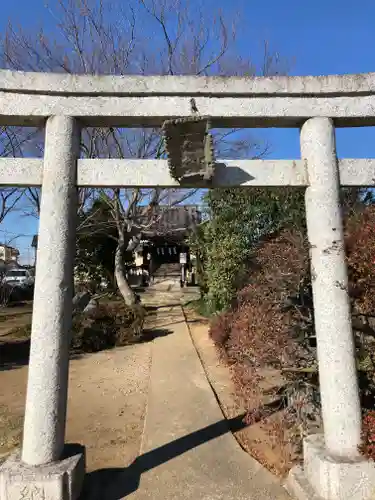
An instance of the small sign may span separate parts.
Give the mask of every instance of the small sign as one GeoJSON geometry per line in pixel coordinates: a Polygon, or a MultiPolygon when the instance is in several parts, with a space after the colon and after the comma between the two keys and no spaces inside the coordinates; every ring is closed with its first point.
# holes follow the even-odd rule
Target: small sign
{"type": "Polygon", "coordinates": [[[187,262],[187,254],[185,253],[180,253],[180,263],[182,264],[186,264],[187,262]]]}

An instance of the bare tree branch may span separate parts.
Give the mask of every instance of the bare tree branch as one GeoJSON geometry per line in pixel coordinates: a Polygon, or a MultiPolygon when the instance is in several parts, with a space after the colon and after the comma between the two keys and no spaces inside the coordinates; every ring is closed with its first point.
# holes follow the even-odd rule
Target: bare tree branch
{"type": "Polygon", "coordinates": [[[24,194],[23,191],[16,188],[0,188],[0,223],[2,223],[6,216],[11,212],[12,212],[24,194]]]}
{"type": "MultiPolygon", "coordinates": [[[[22,29],[9,25],[1,41],[0,64],[3,68],[28,71],[38,71],[86,74],[161,74],[222,75],[257,74],[250,58],[241,58],[237,49],[237,36],[236,11],[231,19],[218,10],[214,12],[187,0],[131,0],[124,5],[121,1],[89,0],[56,0],[48,8],[55,29],[53,38],[46,35],[52,31],[42,29],[28,33],[22,29]]],[[[94,203],[99,200],[107,206],[110,219],[106,223],[108,228],[117,228],[119,248],[116,263],[120,262],[121,252],[139,239],[143,231],[156,227],[162,216],[161,206],[173,207],[186,202],[192,196],[197,194],[197,190],[129,189],[80,189],[78,199],[79,234],[86,234],[90,231],[102,231],[106,227],[97,217],[99,211],[93,210],[94,203]]],[[[159,129],[139,129],[96,128],[82,130],[81,156],[88,158],[165,158],[165,148],[159,129]]],[[[32,152],[42,156],[44,147],[42,131],[33,129],[26,134],[24,130],[9,127],[0,131],[0,154],[7,156],[26,155],[32,152]]],[[[254,139],[242,130],[215,130],[215,145],[217,152],[226,157],[240,157],[250,153],[258,157],[266,153],[267,146],[256,149],[254,139]]],[[[269,45],[265,44],[264,59],[261,71],[265,74],[277,73],[280,58],[269,50],[269,45]]],[[[33,205],[34,214],[39,215],[41,189],[30,188],[25,191],[26,199],[33,205]]]]}

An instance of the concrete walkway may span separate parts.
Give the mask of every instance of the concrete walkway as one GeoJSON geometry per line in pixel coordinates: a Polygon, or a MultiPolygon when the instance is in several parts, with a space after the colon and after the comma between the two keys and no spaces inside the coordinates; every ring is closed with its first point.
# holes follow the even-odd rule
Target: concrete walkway
{"type": "Polygon", "coordinates": [[[155,328],[171,332],[154,340],[148,405],[141,453],[135,464],[117,478],[107,492],[106,499],[117,500],[121,498],[165,500],[187,499],[196,500],[253,500],[271,499],[290,500],[289,496],[274,477],[241,449],[230,432],[206,377],[192,341],[180,306],[159,309],[155,328]]]}

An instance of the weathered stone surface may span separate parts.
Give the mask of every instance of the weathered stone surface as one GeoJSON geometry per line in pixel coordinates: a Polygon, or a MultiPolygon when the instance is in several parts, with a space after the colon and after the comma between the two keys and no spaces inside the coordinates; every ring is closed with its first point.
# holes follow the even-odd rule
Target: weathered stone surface
{"type": "Polygon", "coordinates": [[[307,162],[310,184],[305,194],[307,234],[310,248],[311,274],[314,308],[314,320],[318,352],[321,401],[326,445],[329,452],[333,455],[349,458],[359,456],[358,447],[361,441],[361,415],[353,333],[352,334],[351,311],[347,288],[348,279],[345,257],[343,227],[339,194],[339,172],[337,167],[334,126],[332,120],[325,118],[312,118],[305,123],[301,130],[301,157],[307,162]]]}
{"type": "Polygon", "coordinates": [[[213,127],[272,126],[299,127],[304,120],[319,116],[335,118],[337,126],[351,126],[361,124],[374,124],[375,88],[375,74],[343,75],[259,78],[247,77],[199,77],[167,76],[159,77],[70,75],[0,71],[0,123],[6,125],[43,125],[45,118],[54,115],[73,116],[83,118],[88,126],[159,126],[167,119],[191,116],[191,98],[194,98],[200,114],[210,116],[213,127]]]}
{"type": "Polygon", "coordinates": [[[64,445],[69,359],[69,340],[71,328],[73,288],[73,272],[75,249],[75,229],[77,209],[76,172],[76,160],[79,153],[80,131],[74,118],[53,116],[47,120],[43,178],[43,191],[39,229],[37,263],[32,324],[32,340],[31,344],[23,437],[22,460],[30,465],[40,465],[57,460],[61,455],[64,445]]]}
{"type": "Polygon", "coordinates": [[[30,91],[44,93],[68,93],[72,95],[138,95],[171,95],[175,94],[193,96],[201,95],[238,96],[259,94],[264,95],[320,95],[324,96],[346,94],[350,95],[357,92],[366,94],[375,93],[375,73],[314,76],[232,77],[178,76],[108,76],[81,75],[54,73],[23,72],[18,71],[0,70],[0,90],[16,90],[25,92],[30,91]]]}
{"type": "MultiPolygon", "coordinates": [[[[190,97],[176,95],[168,96],[105,96],[91,97],[87,96],[51,95],[23,94],[8,92],[0,92],[0,125],[43,126],[47,117],[52,115],[65,116],[74,116],[89,127],[160,127],[165,120],[181,117],[191,116],[190,97]]],[[[317,96],[312,98],[296,96],[228,97],[218,97],[204,96],[194,98],[202,116],[210,116],[212,128],[263,127],[300,127],[303,122],[313,117],[334,118],[336,126],[375,126],[375,95],[340,94],[336,97],[317,96]]]]}
{"type": "Polygon", "coordinates": [[[304,439],[304,467],[295,467],[291,471],[285,485],[288,491],[299,500],[373,500],[375,493],[375,464],[360,457],[356,460],[344,461],[329,456],[326,452],[323,435],[317,434],[304,439]]]}
{"type": "MultiPolygon", "coordinates": [[[[79,159],[78,163],[77,182],[78,186],[103,187],[175,187],[180,184],[171,176],[167,160],[139,159],[79,159]]],[[[214,177],[212,184],[216,187],[255,186],[296,186],[304,187],[308,185],[308,180],[306,163],[302,160],[224,160],[219,159],[216,164],[214,177]]],[[[43,160],[26,158],[0,158],[0,185],[40,186],[42,182],[43,160]]],[[[375,185],[375,159],[339,159],[340,186],[368,186],[375,185]]]]}
{"type": "Polygon", "coordinates": [[[83,447],[75,447],[74,452],[69,456],[63,460],[42,466],[32,467],[25,464],[21,461],[19,452],[12,455],[0,466],[0,496],[1,500],[77,500],[81,492],[85,473],[85,452],[83,447]]]}

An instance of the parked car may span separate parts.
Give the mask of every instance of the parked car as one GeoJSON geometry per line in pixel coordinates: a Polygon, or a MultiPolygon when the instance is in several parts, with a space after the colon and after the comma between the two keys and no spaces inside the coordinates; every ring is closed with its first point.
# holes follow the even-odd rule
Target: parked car
{"type": "Polygon", "coordinates": [[[5,274],[3,279],[3,283],[13,286],[29,287],[34,285],[34,277],[32,273],[27,269],[9,269],[5,274]]]}

